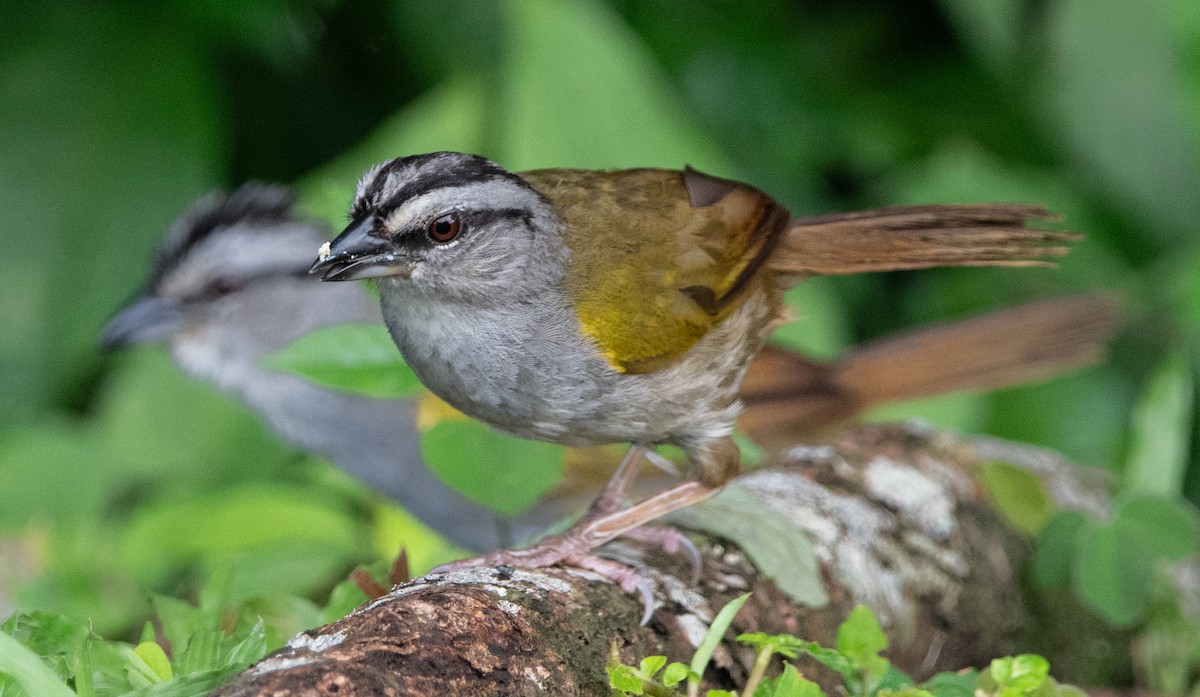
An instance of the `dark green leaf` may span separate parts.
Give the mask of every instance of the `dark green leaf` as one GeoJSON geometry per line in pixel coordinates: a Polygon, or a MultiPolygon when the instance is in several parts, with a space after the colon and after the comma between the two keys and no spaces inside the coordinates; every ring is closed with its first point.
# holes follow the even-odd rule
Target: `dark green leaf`
{"type": "Polygon", "coordinates": [[[799,673],[793,665],[786,664],[781,674],[773,680],[764,681],[754,692],[754,697],[824,697],[825,695],[818,684],[808,680],[799,673]]]}
{"type": "Polygon", "coordinates": [[[1136,496],[1122,500],[1117,509],[1115,524],[1137,538],[1157,555],[1176,560],[1194,553],[1200,546],[1200,519],[1195,508],[1185,501],[1159,496],[1136,496]]]}
{"type": "Polygon", "coordinates": [[[1111,524],[1094,525],[1084,532],[1072,576],[1076,595],[1115,626],[1124,627],[1134,624],[1144,613],[1149,595],[1153,558],[1141,539],[1123,527],[1111,524]]]}
{"type": "Polygon", "coordinates": [[[978,673],[973,669],[958,673],[939,673],[920,686],[930,692],[936,697],[974,697],[978,673]]]}
{"type": "Polygon", "coordinates": [[[384,326],[373,324],[344,324],[319,329],[299,339],[280,352],[267,357],[262,361],[265,367],[295,374],[323,386],[378,398],[391,398],[414,395],[422,384],[405,362],[384,326]]]}
{"type": "Polygon", "coordinates": [[[1092,519],[1081,511],[1068,509],[1059,511],[1043,529],[1037,540],[1033,565],[1033,578],[1038,585],[1044,588],[1066,587],[1070,581],[1082,534],[1092,525],[1092,519]]]}
{"type": "Polygon", "coordinates": [[[513,515],[526,509],[558,481],[564,466],[564,454],[561,446],[504,435],[474,420],[449,419],[439,423],[422,436],[422,455],[429,468],[443,481],[469,498],[504,514],[513,515]]]}

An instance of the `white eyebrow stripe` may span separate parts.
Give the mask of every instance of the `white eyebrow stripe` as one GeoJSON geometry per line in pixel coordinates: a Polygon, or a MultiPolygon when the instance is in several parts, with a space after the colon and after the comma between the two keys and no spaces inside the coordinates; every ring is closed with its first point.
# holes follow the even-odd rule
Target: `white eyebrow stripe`
{"type": "Polygon", "coordinates": [[[429,220],[450,210],[471,211],[481,211],[518,208],[534,210],[539,203],[539,196],[527,187],[504,177],[495,178],[456,186],[442,187],[411,198],[386,217],[385,226],[388,230],[399,231],[417,223],[429,220]]]}

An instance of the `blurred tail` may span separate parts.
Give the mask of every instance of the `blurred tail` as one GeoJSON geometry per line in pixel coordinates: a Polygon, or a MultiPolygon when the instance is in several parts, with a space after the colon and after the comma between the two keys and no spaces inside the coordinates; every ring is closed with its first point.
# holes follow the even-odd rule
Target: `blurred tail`
{"type": "Polygon", "coordinates": [[[741,395],[746,407],[739,424],[756,440],[767,445],[781,445],[812,434],[880,404],[964,390],[985,390],[1042,380],[1097,361],[1117,328],[1118,312],[1113,303],[1102,296],[1085,295],[1038,302],[961,321],[885,338],[853,351],[829,364],[818,363],[791,352],[770,348],[760,352],[743,383],[741,395]]]}
{"type": "Polygon", "coordinates": [[[794,218],[768,263],[778,272],[803,276],[819,274],[826,275],[950,266],[1052,266],[1050,259],[1061,256],[1068,251],[1067,243],[1080,239],[1078,235],[1060,231],[1037,230],[1026,227],[1028,220],[1054,219],[1045,209],[1037,206],[1010,204],[982,204],[978,205],[938,205],[896,206],[858,212],[794,218]]]}

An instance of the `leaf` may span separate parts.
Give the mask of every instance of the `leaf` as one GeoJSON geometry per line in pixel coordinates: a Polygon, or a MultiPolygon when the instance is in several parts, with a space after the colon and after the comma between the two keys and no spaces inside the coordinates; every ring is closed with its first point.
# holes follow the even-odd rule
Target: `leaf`
{"type": "Polygon", "coordinates": [[[656,673],[666,665],[667,661],[666,656],[649,656],[641,660],[638,668],[645,678],[653,678],[656,673]]]}
{"type": "Polygon", "coordinates": [[[751,594],[747,593],[739,596],[730,601],[718,612],[701,641],[691,659],[689,667],[694,676],[689,677],[689,691],[693,685],[698,685],[712,655],[736,615],[749,598],[751,594]]]}
{"type": "Polygon", "coordinates": [[[805,642],[801,648],[806,653],[823,665],[839,673],[848,687],[859,681],[856,669],[849,657],[837,650],[821,646],[815,642],[805,642]]]}
{"type": "Polygon", "coordinates": [[[1137,538],[1157,555],[1173,560],[1181,559],[1200,549],[1200,519],[1195,508],[1183,500],[1158,496],[1137,496],[1122,500],[1117,509],[1115,524],[1137,538]]]}
{"type": "Polygon", "coordinates": [[[732,541],[742,548],[758,569],[794,600],[811,607],[822,607],[829,602],[813,545],[799,528],[785,517],[764,506],[753,492],[735,483],[728,486],[716,496],[667,516],[667,520],[684,527],[705,531],[732,541]],[[746,515],[753,510],[754,516],[746,515]]]}
{"type": "Polygon", "coordinates": [[[754,697],[824,697],[825,694],[817,683],[808,680],[801,675],[792,664],[786,664],[781,674],[773,680],[764,681],[754,692],[754,697]]]}
{"type": "Polygon", "coordinates": [[[378,398],[392,398],[415,395],[421,386],[420,381],[404,361],[385,327],[380,324],[366,324],[352,323],[318,329],[302,337],[281,351],[263,358],[262,363],[267,368],[295,374],[319,385],[378,398]]]}
{"type": "Polygon", "coordinates": [[[1130,435],[1131,443],[1123,474],[1123,491],[1173,496],[1180,493],[1189,460],[1193,420],[1192,410],[1194,377],[1189,364],[1183,355],[1177,352],[1173,354],[1155,370],[1134,408],[1130,435]]]}
{"type": "Polygon", "coordinates": [[[837,649],[851,660],[858,667],[862,667],[888,647],[888,640],[873,612],[865,605],[859,604],[851,612],[845,621],[839,626],[837,636],[837,649]]]}
{"type": "Polygon", "coordinates": [[[641,695],[644,691],[642,679],[633,668],[622,664],[606,666],[606,671],[608,675],[609,686],[626,694],[641,695]]]}
{"type": "Polygon", "coordinates": [[[132,650],[145,664],[160,681],[170,680],[172,676],[172,671],[169,659],[160,645],[154,642],[142,642],[132,650]]]}
{"type": "Polygon", "coordinates": [[[41,658],[5,632],[0,632],[0,674],[7,674],[13,678],[32,695],[43,695],[47,697],[75,697],[75,692],[68,687],[62,678],[57,675],[43,662],[41,658]]]}
{"type": "Polygon", "coordinates": [[[1043,529],[1036,542],[1032,571],[1034,580],[1041,588],[1057,588],[1067,586],[1071,579],[1071,572],[1078,554],[1078,548],[1084,531],[1090,529],[1093,520],[1082,511],[1068,509],[1059,511],[1043,529]]]}
{"type": "Polygon", "coordinates": [[[1047,680],[1049,676],[1049,662],[1042,656],[1031,654],[1022,654],[1014,657],[1006,657],[993,660],[988,669],[990,676],[1000,688],[1012,689],[1020,693],[1028,693],[1039,689],[1047,680]]]}
{"type": "Polygon", "coordinates": [[[500,156],[509,167],[521,169],[569,164],[576,167],[605,168],[658,166],[680,168],[685,164],[726,176],[732,175],[728,162],[682,108],[682,101],[647,48],[607,4],[576,0],[510,0],[504,4],[509,39],[500,82],[505,107],[499,114],[500,156]]]}
{"type": "Polygon", "coordinates": [[[768,651],[774,654],[779,654],[788,658],[796,658],[800,650],[810,643],[790,635],[783,634],[779,635],[770,635],[760,632],[739,635],[737,641],[762,651],[768,651]]]}
{"type": "MultiPolygon", "coordinates": [[[[319,549],[336,564],[338,557],[348,558],[360,551],[366,544],[349,511],[342,511],[323,503],[311,488],[274,485],[247,485],[222,492],[145,506],[135,513],[121,542],[121,556],[124,564],[146,581],[150,581],[169,571],[173,566],[207,558],[217,559],[243,552],[266,555],[273,549],[295,554],[297,544],[319,549]]],[[[277,573],[285,557],[273,558],[277,573]]]]}
{"type": "Polygon", "coordinates": [[[671,662],[666,668],[663,673],[661,680],[664,685],[668,687],[673,687],[689,677],[691,672],[687,665],[679,662],[671,662]]]}
{"type": "Polygon", "coordinates": [[[959,673],[938,673],[920,686],[937,697],[973,697],[978,677],[978,672],[972,669],[959,673]]]}
{"type": "Polygon", "coordinates": [[[565,464],[563,448],[556,445],[504,435],[476,421],[451,420],[438,423],[422,436],[422,455],[429,468],[444,482],[472,500],[506,515],[516,515],[535,502],[558,481],[565,464]]]}
{"type": "Polygon", "coordinates": [[[1148,599],[1153,559],[1140,538],[1124,528],[1113,524],[1094,525],[1083,534],[1072,576],[1076,596],[1116,627],[1132,626],[1144,613],[1148,599]]]}
{"type": "Polygon", "coordinates": [[[981,467],[981,477],[995,508],[1016,528],[1028,534],[1036,534],[1045,527],[1053,515],[1055,506],[1045,489],[1043,482],[1035,473],[1008,463],[999,461],[983,463],[981,467]]]}

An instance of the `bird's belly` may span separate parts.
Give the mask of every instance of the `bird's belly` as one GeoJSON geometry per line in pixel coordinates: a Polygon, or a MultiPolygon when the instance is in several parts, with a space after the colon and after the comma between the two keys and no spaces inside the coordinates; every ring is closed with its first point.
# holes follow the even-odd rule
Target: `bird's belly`
{"type": "Polygon", "coordinates": [[[723,327],[730,335],[709,337],[672,367],[644,374],[626,374],[616,371],[580,330],[577,317],[570,310],[558,311],[546,304],[512,313],[443,303],[411,302],[384,292],[384,314],[395,341],[419,378],[432,392],[457,409],[500,430],[523,437],[576,446],[624,442],[654,443],[717,438],[730,432],[737,410],[736,391],[753,345],[744,326],[723,327]]]}

